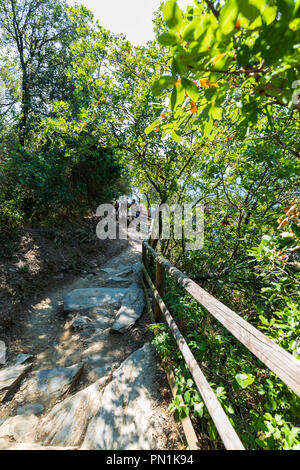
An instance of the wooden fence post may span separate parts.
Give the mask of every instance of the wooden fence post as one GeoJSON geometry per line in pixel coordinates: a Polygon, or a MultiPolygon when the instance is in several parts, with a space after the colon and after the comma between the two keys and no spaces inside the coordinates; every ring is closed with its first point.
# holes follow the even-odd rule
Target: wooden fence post
{"type": "MultiPolygon", "coordinates": [[[[165,276],[165,270],[163,265],[161,265],[156,259],[156,288],[160,296],[162,297],[164,292],[165,276]]],[[[161,311],[159,304],[156,300],[155,302],[154,309],[154,314],[156,322],[161,323],[165,322],[164,316],[161,311]]]]}
{"type": "Polygon", "coordinates": [[[147,250],[144,244],[142,244],[142,260],[144,265],[147,271],[148,267],[148,261],[147,250]]]}

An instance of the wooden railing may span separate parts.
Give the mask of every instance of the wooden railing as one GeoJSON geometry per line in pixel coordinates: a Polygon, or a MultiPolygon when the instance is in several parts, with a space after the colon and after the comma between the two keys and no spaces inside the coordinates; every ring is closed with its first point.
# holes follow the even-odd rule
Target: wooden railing
{"type": "Polygon", "coordinates": [[[300,397],[300,361],[283,349],[237,314],[199,286],[186,275],[173,266],[153,249],[145,240],[143,246],[143,271],[145,279],[152,291],[155,298],[154,316],[156,322],[167,322],[179,349],[190,371],[199,392],[216,427],[226,449],[231,450],[245,450],[237,434],[209,384],[169,311],[162,299],[165,275],[166,272],[175,278],[180,285],[215,317],[222,325],[271,370],[293,391],[300,397]],[[156,267],[156,281],[154,285],[148,273],[148,254],[155,259],[156,267]]]}

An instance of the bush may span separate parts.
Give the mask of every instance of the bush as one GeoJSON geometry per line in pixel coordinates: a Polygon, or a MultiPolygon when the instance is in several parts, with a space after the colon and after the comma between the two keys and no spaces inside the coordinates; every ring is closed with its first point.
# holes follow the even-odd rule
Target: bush
{"type": "Polygon", "coordinates": [[[3,164],[2,185],[1,196],[3,201],[2,213],[11,223],[15,220],[46,222],[63,219],[70,221],[80,217],[93,210],[104,201],[110,201],[117,197],[120,191],[126,191],[128,187],[120,184],[121,168],[114,155],[110,150],[100,148],[93,141],[89,140],[81,147],[74,142],[61,148],[57,146],[45,146],[39,151],[30,152],[17,145],[13,145],[7,150],[3,164]]]}

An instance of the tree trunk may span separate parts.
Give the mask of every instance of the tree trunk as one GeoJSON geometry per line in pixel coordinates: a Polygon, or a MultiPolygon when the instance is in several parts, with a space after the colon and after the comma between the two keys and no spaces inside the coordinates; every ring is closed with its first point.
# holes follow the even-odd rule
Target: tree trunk
{"type": "Polygon", "coordinates": [[[30,95],[27,75],[26,71],[23,71],[22,90],[21,113],[19,132],[19,142],[23,147],[25,144],[26,140],[28,120],[28,116],[30,111],[30,95]]]}

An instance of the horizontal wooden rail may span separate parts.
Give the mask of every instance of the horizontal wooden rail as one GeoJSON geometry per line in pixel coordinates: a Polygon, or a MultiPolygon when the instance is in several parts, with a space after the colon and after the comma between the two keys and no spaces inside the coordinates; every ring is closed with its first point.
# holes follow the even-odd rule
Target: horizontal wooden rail
{"type": "Polygon", "coordinates": [[[198,389],[223,442],[227,450],[245,450],[240,440],[228,418],[221,405],[210,386],[205,377],[174,320],[158,292],[146,270],[143,264],[143,271],[146,279],[153,292],[155,298],[167,322],[174,337],[178,347],[183,356],[198,389]]]}
{"type": "MultiPolygon", "coordinates": [[[[192,424],[190,417],[188,416],[181,421],[182,426],[188,446],[188,450],[198,450],[199,448],[197,437],[192,424]]],[[[166,374],[172,394],[174,398],[177,396],[177,392],[178,388],[177,386],[175,377],[173,372],[165,361],[161,361],[166,374]]],[[[151,306],[148,293],[143,279],[141,281],[145,296],[147,308],[152,322],[155,323],[155,318],[151,306]]],[[[182,395],[179,395],[179,398],[183,401],[182,395]]]]}
{"type": "Polygon", "coordinates": [[[249,350],[257,357],[300,397],[300,361],[282,348],[250,324],[237,314],[199,286],[186,275],[172,265],[155,251],[150,246],[145,240],[143,246],[156,260],[156,262],[163,266],[168,273],[176,279],[178,283],[198,301],[236,338],[249,350]]]}

